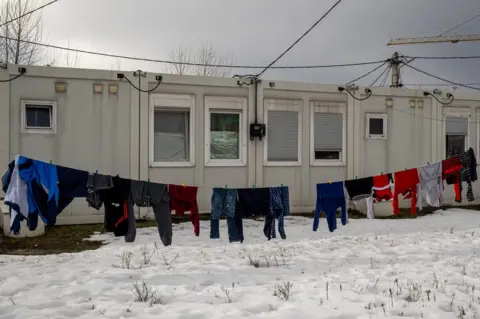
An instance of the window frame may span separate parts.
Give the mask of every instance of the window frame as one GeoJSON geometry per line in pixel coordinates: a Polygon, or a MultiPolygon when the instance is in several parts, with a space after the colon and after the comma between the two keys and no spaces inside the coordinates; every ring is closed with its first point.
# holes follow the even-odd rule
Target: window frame
{"type": "Polygon", "coordinates": [[[35,100],[21,100],[21,133],[36,134],[57,134],[57,101],[35,100]],[[27,108],[30,106],[51,108],[50,119],[50,127],[46,128],[38,127],[27,127],[27,108]]]}
{"type": "Polygon", "coordinates": [[[164,167],[195,167],[195,99],[194,95],[189,95],[185,94],[181,95],[173,94],[151,94],[150,100],[149,141],[149,161],[150,167],[155,167],[159,168],[164,167]],[[189,111],[189,160],[185,161],[169,162],[155,161],[154,154],[154,140],[155,136],[154,127],[154,119],[155,111],[164,111],[169,112],[182,111],[180,110],[189,111]]]}
{"type": "Polygon", "coordinates": [[[367,113],[365,114],[366,118],[366,130],[365,134],[366,139],[373,140],[384,140],[388,139],[388,115],[385,113],[367,113]],[[370,119],[382,119],[383,123],[383,130],[384,134],[383,135],[375,134],[370,134],[370,119]]]}
{"type": "Polygon", "coordinates": [[[247,166],[247,120],[248,116],[247,111],[247,98],[237,97],[205,96],[204,100],[205,106],[205,116],[204,120],[205,126],[204,132],[205,137],[204,150],[204,167],[242,167],[247,166]],[[211,113],[222,114],[239,114],[239,159],[210,159],[211,151],[210,147],[211,137],[210,124],[211,126],[211,113]]]}
{"type": "Polygon", "coordinates": [[[346,115],[347,107],[346,103],[340,102],[328,102],[310,101],[310,166],[319,167],[346,166],[347,148],[346,149],[347,134],[347,130],[346,115]],[[315,159],[314,140],[315,133],[314,118],[314,113],[337,113],[342,114],[342,149],[340,153],[340,160],[319,160],[315,159]]]}
{"type": "Polygon", "coordinates": [[[468,118],[467,133],[465,139],[465,150],[468,150],[470,143],[471,119],[471,112],[470,108],[444,107],[443,112],[443,119],[442,128],[443,132],[442,137],[442,157],[446,159],[447,153],[446,144],[447,140],[446,127],[446,117],[463,117],[468,118]]]}
{"type": "Polygon", "coordinates": [[[303,100],[273,99],[264,99],[264,122],[266,125],[266,133],[264,138],[263,157],[263,165],[269,167],[267,166],[278,167],[291,167],[302,166],[302,126],[303,128],[302,112],[303,100]],[[289,111],[298,113],[298,160],[289,162],[282,162],[268,161],[268,111],[289,111]]]}

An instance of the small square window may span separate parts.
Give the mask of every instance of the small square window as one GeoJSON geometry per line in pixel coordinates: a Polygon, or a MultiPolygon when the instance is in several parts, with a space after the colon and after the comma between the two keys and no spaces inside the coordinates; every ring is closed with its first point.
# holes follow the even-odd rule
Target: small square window
{"type": "Polygon", "coordinates": [[[462,153],[466,151],[466,135],[446,135],[446,158],[449,158],[462,153]]]}
{"type": "Polygon", "coordinates": [[[56,133],[56,102],[34,101],[22,101],[22,107],[21,111],[22,115],[21,121],[23,133],[56,133]]]}
{"type": "Polygon", "coordinates": [[[366,121],[367,119],[366,128],[366,137],[369,139],[387,139],[387,114],[366,114],[366,121]]]}

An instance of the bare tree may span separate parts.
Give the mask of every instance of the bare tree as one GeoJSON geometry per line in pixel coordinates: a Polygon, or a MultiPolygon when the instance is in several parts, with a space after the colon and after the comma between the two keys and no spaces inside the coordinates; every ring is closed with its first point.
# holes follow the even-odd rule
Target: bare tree
{"type": "MultiPolygon", "coordinates": [[[[37,64],[45,59],[46,54],[40,46],[30,43],[20,42],[22,41],[37,42],[41,42],[43,28],[41,11],[23,16],[19,19],[4,26],[0,29],[0,34],[13,40],[3,39],[0,43],[0,60],[14,64],[37,64]]],[[[36,8],[37,5],[35,0],[3,0],[0,6],[0,22],[4,23],[10,20],[18,17],[36,8]]]]}
{"type": "Polygon", "coordinates": [[[193,56],[191,50],[181,46],[177,46],[173,48],[169,56],[170,60],[178,63],[171,64],[166,67],[166,72],[168,73],[181,74],[179,75],[190,74],[204,76],[208,76],[225,77],[231,75],[232,67],[214,66],[211,65],[229,65],[233,64],[233,57],[229,54],[222,56],[213,48],[212,44],[206,42],[197,50],[193,56]],[[193,63],[198,64],[194,66],[183,64],[181,63],[193,63]]]}
{"type": "MultiPolygon", "coordinates": [[[[183,63],[188,63],[192,62],[192,58],[190,50],[181,46],[174,46],[169,56],[170,60],[173,61],[183,63]]],[[[190,74],[191,70],[191,66],[184,64],[169,64],[167,67],[167,72],[182,75],[186,74],[190,74]]]]}
{"type": "MultiPolygon", "coordinates": [[[[65,58],[65,62],[67,67],[74,68],[78,68],[78,67],[80,63],[80,59],[77,51],[66,51],[65,58]]],[[[70,40],[68,40],[68,48],[70,48],[70,40]]]]}
{"type": "Polygon", "coordinates": [[[231,67],[215,66],[211,65],[233,65],[233,57],[230,55],[220,56],[217,52],[213,47],[211,43],[205,42],[202,46],[197,52],[193,60],[198,65],[194,67],[194,75],[207,76],[225,77],[231,74],[232,69],[231,67]]]}

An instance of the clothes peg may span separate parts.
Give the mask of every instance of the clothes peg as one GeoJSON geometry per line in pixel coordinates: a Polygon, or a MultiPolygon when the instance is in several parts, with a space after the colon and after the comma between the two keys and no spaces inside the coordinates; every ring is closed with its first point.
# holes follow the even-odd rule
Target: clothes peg
{"type": "Polygon", "coordinates": [[[227,189],[227,185],[225,185],[225,189],[227,189]]]}
{"type": "Polygon", "coordinates": [[[407,168],[405,168],[405,171],[407,171],[407,168]]]}
{"type": "Polygon", "coordinates": [[[383,172],[381,172],[381,175],[383,175],[383,172]]]}
{"type": "Polygon", "coordinates": [[[148,177],[147,182],[150,183],[150,179],[148,177]]]}
{"type": "Polygon", "coordinates": [[[49,163],[52,164],[52,160],[51,159],[49,163]]]}
{"type": "Polygon", "coordinates": [[[430,165],[429,161],[428,163],[427,161],[427,165],[430,165]]]}
{"type": "Polygon", "coordinates": [[[329,183],[332,184],[332,180],[329,180],[329,183]]]}
{"type": "Polygon", "coordinates": [[[185,187],[185,184],[183,183],[181,183],[181,186],[185,187]]]}
{"type": "Polygon", "coordinates": [[[355,178],[356,179],[358,179],[356,175],[355,178]]]}
{"type": "Polygon", "coordinates": [[[255,185],[252,185],[252,188],[255,189],[255,185]]]}
{"type": "Polygon", "coordinates": [[[282,183],[281,185],[282,189],[284,186],[282,183]]]}
{"type": "Polygon", "coordinates": [[[96,171],[96,174],[98,174],[98,168],[96,171]]]}

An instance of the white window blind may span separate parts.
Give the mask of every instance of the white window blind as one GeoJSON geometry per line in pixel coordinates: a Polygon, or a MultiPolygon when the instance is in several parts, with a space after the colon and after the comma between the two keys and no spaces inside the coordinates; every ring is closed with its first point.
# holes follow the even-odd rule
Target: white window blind
{"type": "Polygon", "coordinates": [[[343,144],[343,118],[342,114],[338,113],[328,113],[314,112],[314,151],[336,151],[341,152],[343,144]]]}
{"type": "Polygon", "coordinates": [[[468,118],[466,117],[446,117],[445,127],[446,133],[446,135],[467,135],[468,133],[468,118]]]}
{"type": "Polygon", "coordinates": [[[267,136],[268,140],[267,151],[267,160],[274,162],[298,162],[298,158],[299,142],[298,144],[299,113],[295,111],[284,111],[268,110],[267,136]]]}

